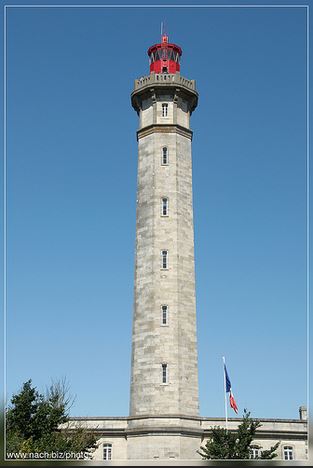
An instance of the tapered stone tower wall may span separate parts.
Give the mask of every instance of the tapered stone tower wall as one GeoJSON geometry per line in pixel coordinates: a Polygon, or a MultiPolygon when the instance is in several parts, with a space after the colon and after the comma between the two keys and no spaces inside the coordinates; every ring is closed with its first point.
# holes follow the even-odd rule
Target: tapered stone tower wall
{"type": "Polygon", "coordinates": [[[194,81],[187,80],[179,74],[151,74],[135,82],[135,89],[132,94],[132,103],[139,116],[137,204],[135,286],[132,351],[130,416],[151,415],[198,415],[198,381],[195,292],[193,214],[192,201],[192,172],[190,116],[197,104],[197,94],[194,81]]]}

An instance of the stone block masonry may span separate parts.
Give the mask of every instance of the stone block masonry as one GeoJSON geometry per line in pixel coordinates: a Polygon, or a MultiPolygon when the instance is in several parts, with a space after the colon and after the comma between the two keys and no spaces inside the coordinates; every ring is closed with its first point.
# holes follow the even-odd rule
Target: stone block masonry
{"type": "Polygon", "coordinates": [[[174,75],[165,82],[164,75],[161,80],[154,76],[138,82],[132,95],[132,102],[139,116],[137,202],[135,286],[132,350],[130,416],[179,414],[197,416],[199,411],[195,289],[193,213],[192,200],[192,170],[190,116],[197,103],[197,95],[194,82],[174,75]],[[162,201],[165,197],[168,205],[168,214],[162,215],[162,201]],[[167,322],[162,324],[162,308],[165,304],[167,308],[167,322]],[[166,150],[167,160],[162,158],[166,150]]]}

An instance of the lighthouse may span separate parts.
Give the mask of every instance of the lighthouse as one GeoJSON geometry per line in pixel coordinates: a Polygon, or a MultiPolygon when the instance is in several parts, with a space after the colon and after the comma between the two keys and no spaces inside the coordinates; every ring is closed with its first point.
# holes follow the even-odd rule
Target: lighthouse
{"type": "Polygon", "coordinates": [[[130,417],[148,417],[199,416],[195,285],[194,242],[192,188],[192,141],[193,133],[190,127],[190,118],[198,103],[198,95],[194,81],[180,75],[180,65],[182,50],[178,45],[170,43],[167,35],[163,33],[160,43],[151,46],[148,50],[150,65],[149,75],[136,79],[134,89],[131,95],[131,103],[138,115],[139,127],[137,132],[138,148],[138,162],[135,273],[131,371],[130,417]]]}
{"type": "MultiPolygon", "coordinates": [[[[139,118],[137,135],[138,145],[138,167],[136,233],[135,276],[131,369],[130,414],[125,417],[85,417],[71,418],[71,427],[78,429],[82,426],[98,435],[97,446],[92,454],[93,459],[116,462],[121,465],[190,464],[201,460],[199,450],[211,436],[214,426],[225,427],[225,419],[199,416],[194,257],[193,208],[192,201],[192,164],[191,149],[193,133],[190,127],[190,118],[198,103],[198,95],[194,81],[180,75],[181,47],[169,42],[168,35],[163,34],[160,43],[149,47],[150,73],[136,80],[131,97],[131,103],[139,118]]],[[[277,459],[307,459],[307,425],[305,407],[301,407],[299,420],[262,419],[262,429],[254,441],[256,453],[261,449],[268,450],[277,440],[281,442],[277,459]]],[[[232,433],[243,420],[230,418],[227,426],[232,433]]]]}

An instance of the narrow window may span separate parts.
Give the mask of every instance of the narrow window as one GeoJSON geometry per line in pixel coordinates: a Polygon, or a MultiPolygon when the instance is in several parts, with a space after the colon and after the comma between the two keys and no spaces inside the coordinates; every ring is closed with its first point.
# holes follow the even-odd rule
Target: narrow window
{"type": "Polygon", "coordinates": [[[168,216],[168,199],[169,198],[163,197],[161,201],[161,215],[164,216],[168,216]]]}
{"type": "Polygon", "coordinates": [[[293,460],[293,447],[289,446],[285,446],[284,449],[284,460],[293,460]]]}
{"type": "Polygon", "coordinates": [[[163,147],[162,150],[162,165],[168,165],[168,149],[167,147],[163,147]]]}
{"type": "Polygon", "coordinates": [[[163,363],[165,364],[162,364],[162,383],[164,384],[168,383],[168,371],[167,364],[163,363]]]}
{"type": "Polygon", "coordinates": [[[162,103],[162,117],[167,117],[168,115],[168,104],[166,103],[162,103]]]}
{"type": "Polygon", "coordinates": [[[103,460],[111,460],[112,458],[112,444],[106,444],[108,443],[104,444],[103,445],[103,460]]]}
{"type": "Polygon", "coordinates": [[[167,269],[168,267],[168,251],[166,250],[162,250],[161,253],[161,268],[163,269],[167,269]]]}
{"type": "Polygon", "coordinates": [[[167,325],[168,323],[168,306],[166,305],[162,305],[162,312],[161,321],[162,325],[167,325]]]}

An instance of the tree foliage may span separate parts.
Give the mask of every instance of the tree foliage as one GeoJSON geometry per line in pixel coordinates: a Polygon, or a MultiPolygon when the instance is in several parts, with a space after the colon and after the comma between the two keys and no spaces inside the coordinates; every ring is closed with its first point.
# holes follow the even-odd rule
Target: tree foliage
{"type": "MultiPolygon", "coordinates": [[[[252,443],[255,437],[256,430],[261,426],[260,421],[250,419],[250,412],[244,411],[244,413],[242,422],[235,431],[230,430],[217,426],[212,429],[212,433],[209,439],[204,446],[201,446],[198,452],[202,457],[204,459],[249,459],[251,456],[252,443]]],[[[279,442],[268,450],[260,450],[257,458],[264,459],[274,459],[277,455],[275,452],[279,445],[279,442]]]]}
{"type": "Polygon", "coordinates": [[[68,393],[68,388],[65,381],[53,383],[47,390],[45,395],[39,393],[29,380],[23,384],[21,391],[12,397],[11,404],[6,413],[6,432],[7,452],[15,453],[16,452],[31,453],[46,452],[87,452],[96,447],[96,441],[95,434],[81,427],[71,428],[69,421],[69,410],[72,400],[68,393]]]}

